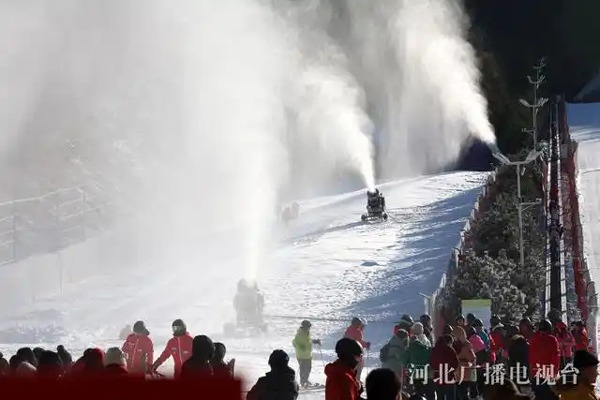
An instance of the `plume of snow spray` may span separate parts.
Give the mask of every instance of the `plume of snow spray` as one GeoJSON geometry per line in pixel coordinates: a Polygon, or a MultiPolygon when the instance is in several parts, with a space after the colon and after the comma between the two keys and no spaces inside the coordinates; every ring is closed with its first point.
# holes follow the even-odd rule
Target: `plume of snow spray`
{"type": "Polygon", "coordinates": [[[373,189],[375,184],[374,177],[372,146],[370,135],[370,122],[356,101],[358,88],[346,80],[340,73],[326,66],[318,65],[311,65],[299,73],[297,82],[299,86],[296,93],[298,97],[295,106],[300,111],[296,121],[299,133],[308,137],[311,142],[317,143],[320,151],[320,156],[326,163],[330,163],[329,168],[333,168],[337,163],[339,167],[349,169],[360,175],[367,188],[373,189]]]}
{"type": "Polygon", "coordinates": [[[165,257],[169,264],[188,263],[191,271],[202,270],[202,266],[188,261],[202,255],[201,263],[217,262],[223,255],[240,254],[240,271],[231,271],[233,277],[239,273],[254,279],[258,265],[264,261],[264,247],[275,213],[277,187],[286,173],[285,149],[281,147],[281,136],[285,129],[281,93],[288,69],[285,54],[286,38],[273,11],[255,1],[242,0],[204,1],[180,0],[175,7],[170,0],[88,0],[57,0],[50,4],[42,0],[27,2],[3,2],[0,9],[9,7],[16,20],[0,28],[4,33],[10,27],[23,23],[22,35],[10,35],[12,48],[24,48],[13,58],[7,52],[3,58],[5,65],[15,64],[29,54],[33,65],[23,65],[12,73],[28,83],[27,98],[12,103],[18,117],[2,135],[17,135],[15,156],[26,154],[24,144],[30,142],[45,150],[43,155],[28,170],[52,172],[56,187],[61,187],[67,179],[78,179],[77,184],[88,183],[101,184],[118,208],[139,219],[132,235],[123,241],[123,247],[136,247],[151,258],[165,257]],[[33,2],[38,7],[33,20],[29,18],[33,2]]]}
{"type": "Polygon", "coordinates": [[[373,161],[372,124],[364,109],[364,92],[348,70],[348,61],[339,47],[327,34],[320,24],[320,16],[315,4],[294,5],[285,2],[288,23],[295,39],[295,46],[299,51],[292,55],[296,68],[290,76],[291,79],[287,102],[295,116],[292,122],[295,137],[294,146],[289,147],[291,152],[302,152],[308,162],[302,165],[303,172],[312,171],[311,177],[313,181],[323,180],[330,173],[335,173],[338,180],[340,171],[346,170],[358,175],[367,188],[373,189],[375,185],[375,177],[373,161]]]}
{"type": "Polygon", "coordinates": [[[322,8],[333,10],[329,30],[342,45],[351,61],[352,71],[366,90],[370,113],[376,125],[377,160],[380,173],[386,178],[430,172],[453,162],[459,154],[464,143],[471,135],[491,145],[496,142],[487,114],[487,103],[479,88],[479,74],[473,49],[465,38],[466,20],[457,3],[451,0],[378,0],[366,2],[359,0],[322,0],[322,8]]]}

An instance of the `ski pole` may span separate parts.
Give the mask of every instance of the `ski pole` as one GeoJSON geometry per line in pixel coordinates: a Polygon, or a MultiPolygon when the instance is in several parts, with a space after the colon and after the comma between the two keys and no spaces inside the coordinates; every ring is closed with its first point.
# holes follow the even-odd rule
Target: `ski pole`
{"type": "Polygon", "coordinates": [[[319,351],[323,367],[324,369],[325,367],[325,362],[323,357],[322,348],[320,344],[319,345],[319,351]]]}

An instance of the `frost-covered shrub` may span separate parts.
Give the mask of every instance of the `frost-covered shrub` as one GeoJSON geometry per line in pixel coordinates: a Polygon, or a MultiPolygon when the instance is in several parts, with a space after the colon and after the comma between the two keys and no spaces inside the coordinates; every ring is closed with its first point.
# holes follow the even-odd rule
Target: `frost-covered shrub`
{"type": "MultiPolygon", "coordinates": [[[[545,241],[542,207],[535,206],[522,209],[525,264],[520,266],[518,215],[518,200],[516,188],[516,175],[514,169],[504,168],[497,174],[496,195],[486,211],[475,221],[471,222],[471,230],[468,234],[471,245],[458,269],[457,275],[448,291],[454,299],[449,304],[459,304],[461,299],[483,298],[492,300],[492,312],[508,320],[517,321],[524,315],[539,319],[541,311],[541,301],[545,280],[545,261],[544,257],[545,241]]],[[[523,202],[531,202],[543,196],[539,188],[541,183],[541,168],[532,164],[521,178],[523,202]]]]}

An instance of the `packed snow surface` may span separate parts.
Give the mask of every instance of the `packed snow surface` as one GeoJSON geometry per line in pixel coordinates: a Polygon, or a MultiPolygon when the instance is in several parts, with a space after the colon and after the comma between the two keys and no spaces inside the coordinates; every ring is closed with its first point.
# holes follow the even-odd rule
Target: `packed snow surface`
{"type": "MultiPolygon", "coordinates": [[[[361,191],[301,202],[299,218],[277,232],[279,245],[259,273],[259,285],[265,297],[269,330],[266,335],[241,338],[223,337],[222,326],[234,318],[232,302],[238,278],[229,266],[236,263],[235,257],[206,265],[188,265],[150,266],[134,271],[124,269],[122,275],[97,276],[82,283],[65,289],[62,295],[40,300],[7,313],[0,318],[0,349],[10,354],[25,345],[55,346],[62,342],[78,356],[88,346],[108,347],[122,344],[117,338],[119,330],[126,324],[142,318],[151,331],[157,354],[162,351],[170,333],[170,325],[174,318],[184,318],[192,335],[205,333],[226,344],[229,358],[236,357],[236,369],[249,386],[268,369],[267,360],[272,349],[283,348],[290,354],[292,367],[297,369],[291,342],[302,319],[307,318],[313,322],[312,337],[322,339],[322,349],[315,347],[311,381],[324,383],[323,365],[334,358],[333,348],[353,315],[367,319],[365,336],[372,344],[363,375],[378,364],[378,350],[391,334],[393,324],[406,312],[416,318],[424,312],[424,302],[419,293],[430,294],[437,286],[447,266],[451,250],[457,244],[460,232],[487,177],[485,172],[453,172],[383,184],[379,186],[386,198],[390,221],[380,223],[362,223],[359,216],[365,211],[366,195],[361,191]]],[[[324,397],[322,391],[302,393],[304,399],[324,397]]],[[[168,361],[161,369],[168,374],[173,368],[168,361]]]]}
{"type": "Polygon", "coordinates": [[[596,289],[600,279],[600,214],[598,210],[598,199],[600,195],[600,103],[592,103],[588,104],[568,104],[567,115],[571,137],[578,142],[576,161],[578,173],[578,183],[580,215],[583,231],[585,255],[592,279],[596,282],[596,289]]]}
{"type": "Polygon", "coordinates": [[[568,116],[569,130],[573,139],[578,142],[577,161],[577,166],[579,174],[578,181],[578,187],[580,194],[581,217],[584,230],[584,247],[588,255],[588,264],[595,281],[599,282],[600,274],[598,267],[600,260],[600,215],[597,211],[600,194],[600,103],[592,103],[590,104],[574,104],[568,106],[568,116]]]}

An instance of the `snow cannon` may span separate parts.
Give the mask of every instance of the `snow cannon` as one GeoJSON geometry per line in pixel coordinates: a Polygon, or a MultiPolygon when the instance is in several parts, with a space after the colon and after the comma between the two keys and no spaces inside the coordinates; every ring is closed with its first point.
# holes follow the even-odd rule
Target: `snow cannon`
{"type": "Polygon", "coordinates": [[[299,205],[296,201],[289,206],[284,209],[281,215],[281,219],[286,225],[291,221],[297,219],[299,214],[299,205]]]}
{"type": "Polygon", "coordinates": [[[245,279],[240,279],[237,286],[237,292],[234,298],[234,308],[236,312],[236,321],[224,324],[224,335],[234,337],[239,336],[244,337],[248,335],[254,335],[258,333],[266,333],[267,329],[267,325],[264,321],[264,316],[263,312],[264,306],[264,296],[261,294],[256,281],[245,279]]]}
{"type": "Polygon", "coordinates": [[[371,220],[388,220],[388,215],[386,209],[385,202],[385,198],[378,188],[373,189],[375,190],[367,190],[367,213],[361,215],[361,220],[364,222],[371,220]]]}

